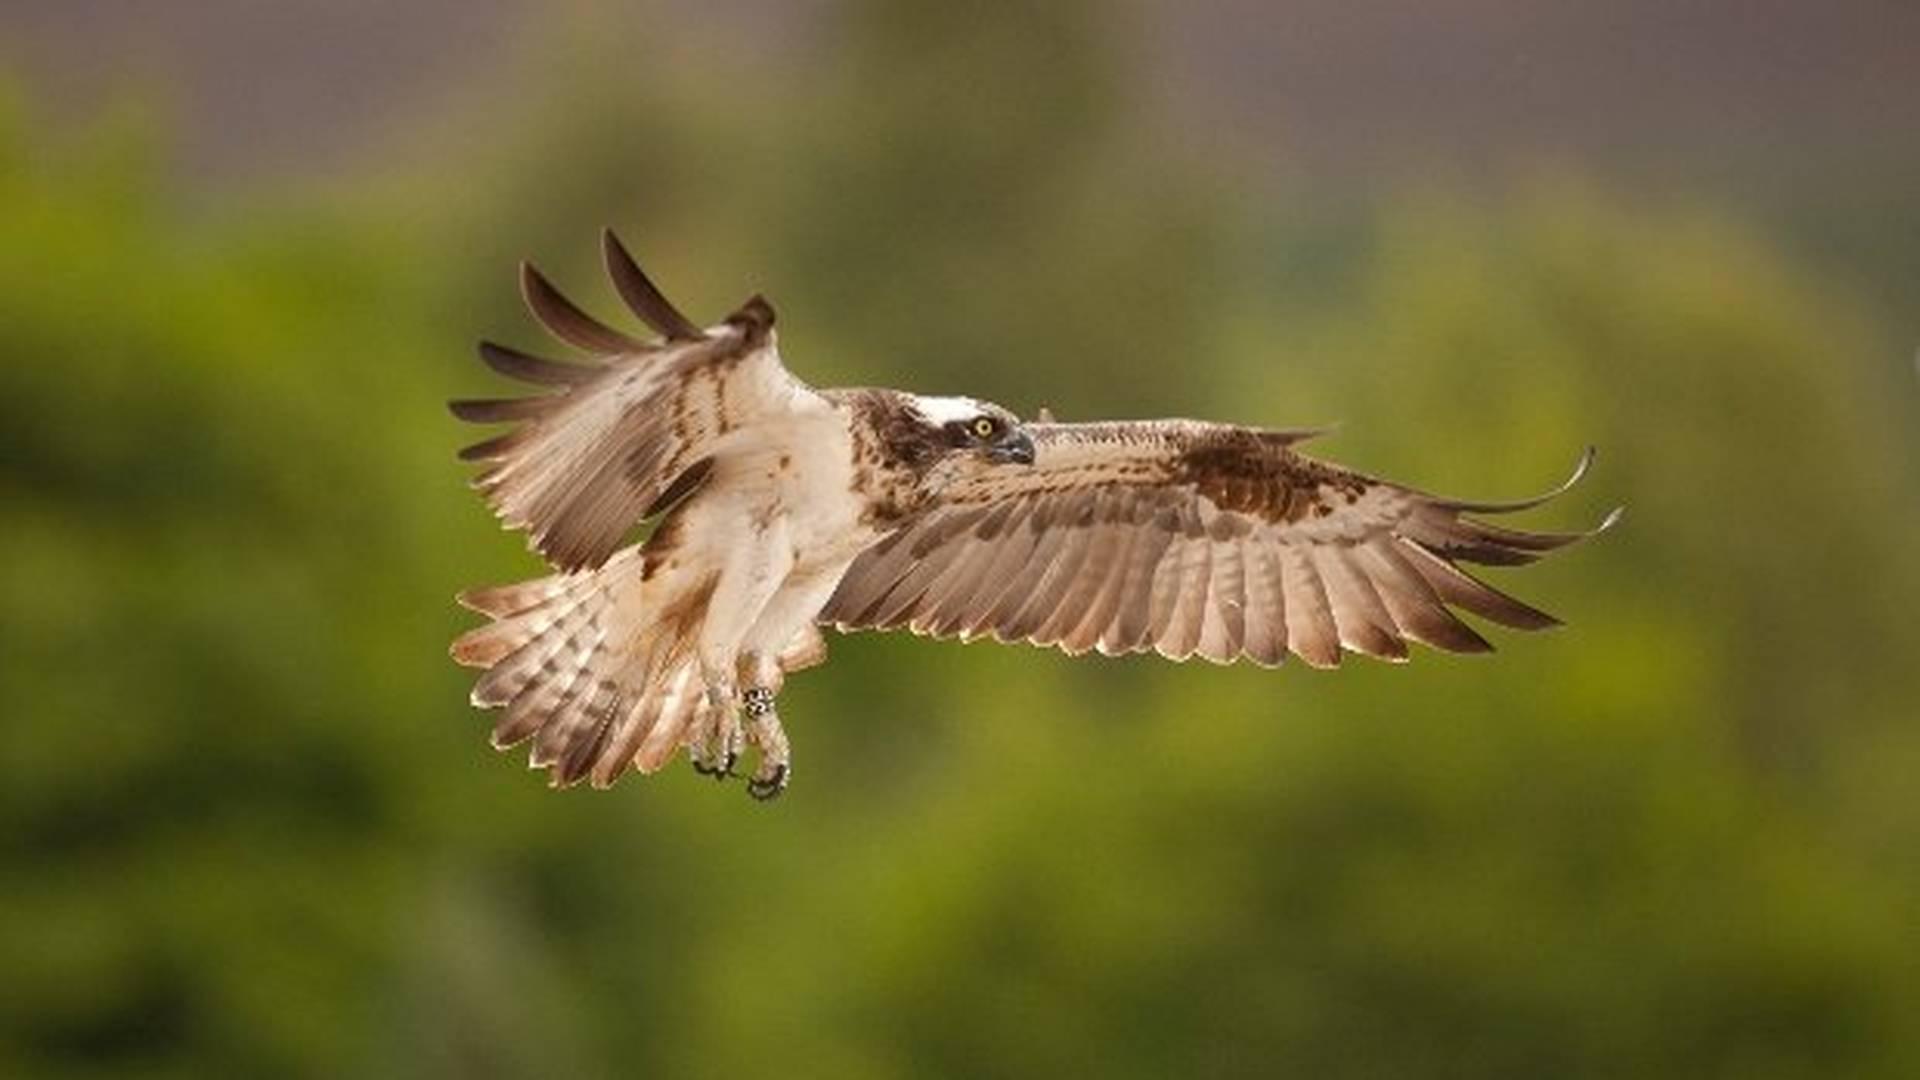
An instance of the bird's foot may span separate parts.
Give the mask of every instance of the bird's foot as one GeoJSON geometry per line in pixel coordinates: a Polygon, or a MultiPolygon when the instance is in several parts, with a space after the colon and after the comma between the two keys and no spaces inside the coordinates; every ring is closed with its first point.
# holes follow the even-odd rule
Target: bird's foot
{"type": "Polygon", "coordinates": [[[723,781],[733,777],[744,745],[744,736],[738,710],[731,687],[711,684],[707,692],[708,706],[700,728],[689,734],[687,742],[688,755],[697,773],[723,781]]]}
{"type": "Polygon", "coordinates": [[[748,792],[755,800],[766,801],[776,798],[785,791],[791,776],[790,745],[776,711],[774,691],[763,687],[750,687],[743,694],[742,709],[746,717],[745,723],[747,740],[759,751],[760,762],[746,785],[748,792]]]}
{"type": "Polygon", "coordinates": [[[780,796],[786,789],[790,776],[790,765],[784,763],[773,766],[770,770],[763,766],[748,780],[747,789],[750,796],[759,801],[770,801],[780,796]]]}
{"type": "Polygon", "coordinates": [[[722,782],[734,776],[737,762],[737,754],[730,752],[716,755],[694,747],[689,747],[689,755],[695,772],[722,782]]]}

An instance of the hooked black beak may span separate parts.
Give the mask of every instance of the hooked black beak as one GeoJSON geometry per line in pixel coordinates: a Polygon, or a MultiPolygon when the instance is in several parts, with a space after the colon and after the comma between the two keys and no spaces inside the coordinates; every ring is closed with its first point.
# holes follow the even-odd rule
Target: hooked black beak
{"type": "Polygon", "coordinates": [[[987,457],[996,464],[1016,463],[1023,465],[1032,465],[1035,459],[1035,449],[1031,439],[1024,431],[1015,431],[987,449],[987,457]]]}

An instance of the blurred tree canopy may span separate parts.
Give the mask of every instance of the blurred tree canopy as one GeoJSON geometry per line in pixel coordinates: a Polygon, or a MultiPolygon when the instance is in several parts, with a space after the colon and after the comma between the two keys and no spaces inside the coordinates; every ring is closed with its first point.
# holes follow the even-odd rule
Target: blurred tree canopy
{"type": "Polygon", "coordinates": [[[357,188],[196,202],[169,182],[163,128],[137,112],[54,133],[15,94],[0,106],[0,673],[14,714],[0,752],[0,1071],[8,1075],[599,1075],[781,1071],[837,1076],[1029,1074],[1910,1077],[1920,1070],[1920,799],[1917,431],[1903,352],[1866,306],[1711,205],[1650,206],[1558,176],[1517,183],[1504,199],[1409,190],[1338,225],[1257,205],[1207,165],[1159,156],[1126,87],[1127,39],[1094,5],[913,6],[849,3],[833,25],[832,78],[804,88],[682,56],[637,70],[599,24],[564,29],[520,78],[540,91],[478,107],[357,188]],[[1575,525],[1624,500],[1628,521],[1604,540],[1504,582],[1571,620],[1560,635],[1498,638],[1499,657],[1260,672],[855,638],[789,689],[798,785],[770,811],[679,769],[602,794],[553,793],[488,747],[444,644],[463,625],[452,592],[536,569],[463,488],[444,400],[486,384],[466,348],[477,335],[534,340],[512,297],[512,258],[530,252],[594,300],[593,229],[612,222],[695,315],[764,288],[781,307],[789,359],[805,378],[981,393],[1025,412],[1210,415],[1281,425],[1348,420],[1325,454],[1447,493],[1500,495],[1540,488],[1589,441],[1602,447],[1597,475],[1542,516],[1575,525]]]}

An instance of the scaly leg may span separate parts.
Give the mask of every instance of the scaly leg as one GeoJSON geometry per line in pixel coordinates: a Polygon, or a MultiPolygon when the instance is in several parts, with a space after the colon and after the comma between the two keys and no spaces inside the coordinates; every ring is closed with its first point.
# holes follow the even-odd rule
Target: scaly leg
{"type": "Polygon", "coordinates": [[[696,772],[724,781],[732,777],[743,746],[743,732],[739,715],[739,704],[730,681],[708,679],[706,693],[707,705],[696,725],[687,735],[688,754],[696,772]]]}
{"type": "Polygon", "coordinates": [[[763,522],[751,522],[735,529],[726,560],[717,576],[695,644],[707,699],[703,714],[685,741],[697,771],[723,780],[731,776],[743,745],[736,667],[743,640],[792,567],[793,557],[786,518],[777,516],[763,522]]]}
{"type": "Polygon", "coordinates": [[[747,785],[749,794],[757,800],[770,800],[784,792],[790,776],[790,746],[777,714],[776,699],[784,679],[784,673],[776,655],[768,652],[750,652],[742,655],[738,667],[738,676],[744,688],[741,695],[747,741],[758,751],[759,761],[747,785]]]}
{"type": "Polygon", "coordinates": [[[826,645],[813,621],[838,584],[847,564],[836,563],[795,572],[769,602],[743,643],[737,670],[738,683],[742,688],[748,742],[757,750],[759,761],[748,786],[753,797],[767,801],[783,793],[791,777],[791,747],[777,712],[776,701],[786,674],[824,661],[826,645]]]}
{"type": "Polygon", "coordinates": [[[748,782],[747,789],[752,798],[763,801],[775,798],[784,792],[791,776],[790,744],[777,714],[774,691],[764,687],[750,687],[745,691],[743,708],[746,714],[747,739],[758,749],[760,758],[758,765],[748,782]]]}

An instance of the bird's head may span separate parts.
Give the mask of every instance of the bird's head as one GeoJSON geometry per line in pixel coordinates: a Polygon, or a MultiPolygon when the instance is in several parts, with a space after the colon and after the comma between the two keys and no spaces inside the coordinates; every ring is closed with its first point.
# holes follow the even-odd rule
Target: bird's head
{"type": "Polygon", "coordinates": [[[926,428],[931,442],[943,457],[952,458],[961,455],[993,465],[1031,465],[1034,460],[1034,444],[1018,418],[1008,410],[996,404],[965,397],[932,397],[915,395],[911,405],[926,428]]]}

